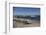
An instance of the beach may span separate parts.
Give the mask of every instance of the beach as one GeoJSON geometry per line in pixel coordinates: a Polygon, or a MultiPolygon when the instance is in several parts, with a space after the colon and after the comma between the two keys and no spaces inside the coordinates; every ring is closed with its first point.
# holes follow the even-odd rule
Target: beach
{"type": "Polygon", "coordinates": [[[18,28],[29,27],[40,27],[40,21],[38,20],[28,20],[28,21],[24,19],[20,19],[20,21],[17,17],[17,19],[13,21],[13,28],[18,28]],[[25,21],[24,22],[24,20],[25,20],[25,21]]]}

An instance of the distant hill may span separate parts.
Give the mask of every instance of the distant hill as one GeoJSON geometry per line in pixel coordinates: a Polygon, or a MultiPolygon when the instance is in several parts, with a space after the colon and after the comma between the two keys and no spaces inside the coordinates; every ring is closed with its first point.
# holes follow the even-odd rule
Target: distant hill
{"type": "Polygon", "coordinates": [[[40,15],[33,15],[36,17],[32,17],[29,15],[24,16],[22,15],[15,15],[17,16],[13,16],[17,18],[23,18],[27,19],[31,20],[29,19],[34,20],[40,20],[40,15]]]}

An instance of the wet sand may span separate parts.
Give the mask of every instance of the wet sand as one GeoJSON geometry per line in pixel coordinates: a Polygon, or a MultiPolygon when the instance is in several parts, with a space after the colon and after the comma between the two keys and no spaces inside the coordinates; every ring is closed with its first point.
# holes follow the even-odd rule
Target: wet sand
{"type": "Polygon", "coordinates": [[[31,22],[27,24],[27,23],[19,21],[13,21],[13,28],[18,28],[29,27],[40,27],[40,21],[36,20],[32,20],[31,22]]]}

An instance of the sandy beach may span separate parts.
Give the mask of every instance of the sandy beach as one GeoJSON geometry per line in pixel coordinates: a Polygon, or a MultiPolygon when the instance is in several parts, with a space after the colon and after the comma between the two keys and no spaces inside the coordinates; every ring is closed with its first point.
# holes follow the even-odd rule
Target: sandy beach
{"type": "Polygon", "coordinates": [[[29,24],[29,22],[22,21],[18,20],[20,21],[13,21],[13,28],[18,28],[29,27],[40,27],[40,21],[38,20],[31,20],[29,24]]]}

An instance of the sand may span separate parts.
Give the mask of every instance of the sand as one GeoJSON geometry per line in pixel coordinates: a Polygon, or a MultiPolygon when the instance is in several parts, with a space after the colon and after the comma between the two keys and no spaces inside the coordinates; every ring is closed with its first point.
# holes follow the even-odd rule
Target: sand
{"type": "Polygon", "coordinates": [[[27,23],[21,21],[13,21],[13,26],[14,26],[14,28],[23,28],[23,27],[40,27],[40,21],[37,20],[32,20],[32,21],[30,21],[30,23],[27,22],[27,23]],[[28,24],[27,24],[28,23],[28,24]]]}

